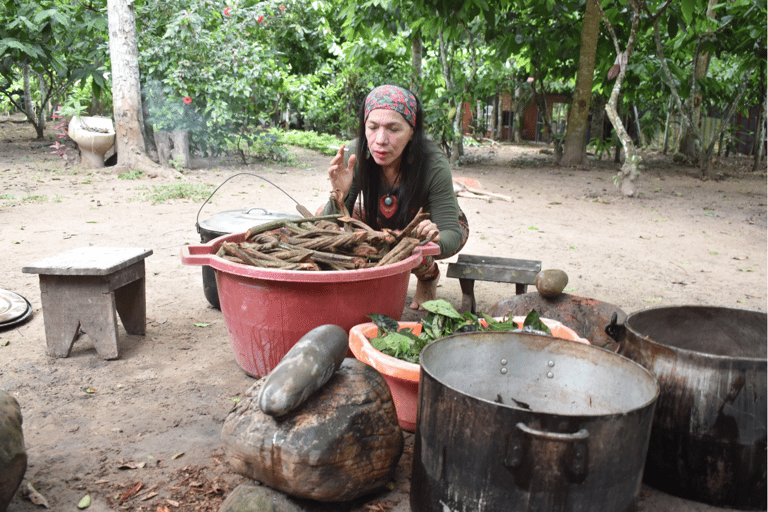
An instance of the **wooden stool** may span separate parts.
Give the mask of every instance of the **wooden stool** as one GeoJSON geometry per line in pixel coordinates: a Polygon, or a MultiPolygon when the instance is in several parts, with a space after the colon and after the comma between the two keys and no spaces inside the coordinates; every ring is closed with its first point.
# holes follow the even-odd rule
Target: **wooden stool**
{"type": "Polygon", "coordinates": [[[476,315],[476,303],[474,295],[474,284],[475,280],[511,283],[516,283],[516,294],[525,294],[528,285],[533,285],[536,276],[541,270],[541,261],[503,258],[460,254],[456,263],[449,263],[446,277],[458,278],[460,283],[463,296],[460,312],[470,311],[476,315]]]}
{"type": "Polygon", "coordinates": [[[151,249],[86,247],[66,252],[37,262],[22,269],[24,273],[39,274],[42,304],[48,353],[56,357],[68,357],[81,325],[92,340],[99,355],[104,359],[115,359],[119,357],[117,344],[118,338],[116,311],[128,334],[144,335],[146,331],[145,266],[144,259],[153,253],[151,249]]]}

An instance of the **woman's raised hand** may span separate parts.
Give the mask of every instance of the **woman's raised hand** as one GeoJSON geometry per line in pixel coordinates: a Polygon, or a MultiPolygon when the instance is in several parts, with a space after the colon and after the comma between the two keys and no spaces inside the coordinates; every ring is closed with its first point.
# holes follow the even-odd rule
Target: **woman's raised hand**
{"type": "Polygon", "coordinates": [[[346,199],[352,184],[355,164],[357,155],[351,154],[348,160],[348,165],[344,167],[344,153],[345,147],[342,145],[333,159],[329,168],[329,177],[333,190],[341,190],[341,200],[346,199]]]}

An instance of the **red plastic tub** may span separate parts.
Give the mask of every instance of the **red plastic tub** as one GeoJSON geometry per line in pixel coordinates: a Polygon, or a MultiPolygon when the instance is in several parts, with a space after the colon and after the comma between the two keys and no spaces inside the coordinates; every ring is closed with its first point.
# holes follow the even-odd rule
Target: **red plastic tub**
{"type": "Polygon", "coordinates": [[[412,256],[397,263],[380,267],[346,271],[291,271],[261,268],[231,262],[215,255],[223,242],[239,243],[245,240],[246,232],[219,237],[203,245],[189,245],[181,248],[181,261],[186,265],[208,265],[214,269],[221,308],[237,363],[247,374],[258,377],[267,375],[302,336],[314,328],[326,324],[335,324],[348,331],[354,326],[369,321],[368,314],[383,314],[395,319],[401,318],[405,303],[410,271],[419,264],[423,255],[438,255],[439,247],[432,243],[416,248],[412,256]]]}

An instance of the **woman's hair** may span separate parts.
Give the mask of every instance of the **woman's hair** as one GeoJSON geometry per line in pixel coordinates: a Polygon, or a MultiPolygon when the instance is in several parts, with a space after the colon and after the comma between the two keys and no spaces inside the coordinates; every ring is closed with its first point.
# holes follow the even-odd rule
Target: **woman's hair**
{"type": "MultiPolygon", "coordinates": [[[[403,150],[400,166],[399,184],[395,195],[397,199],[397,210],[390,219],[382,218],[384,226],[393,229],[403,229],[425,202],[426,195],[424,175],[426,171],[425,138],[423,122],[423,108],[415,94],[417,107],[415,118],[413,137],[403,150]]],[[[369,153],[365,127],[365,100],[360,107],[357,140],[357,162],[360,179],[360,187],[365,215],[363,220],[375,230],[378,224],[379,203],[382,193],[380,189],[382,168],[369,153]]]]}

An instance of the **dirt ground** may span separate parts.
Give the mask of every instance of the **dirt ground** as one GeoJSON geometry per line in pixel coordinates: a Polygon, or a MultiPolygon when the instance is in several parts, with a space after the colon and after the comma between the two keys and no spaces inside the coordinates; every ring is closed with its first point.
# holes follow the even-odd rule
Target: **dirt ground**
{"type": "MultiPolygon", "coordinates": [[[[154,205],[146,196],[151,187],[176,183],[167,179],[120,179],[107,171],[70,167],[44,143],[35,140],[31,126],[0,119],[0,245],[3,251],[0,288],[19,293],[31,301],[35,313],[28,323],[0,332],[0,386],[14,395],[21,404],[29,463],[24,483],[8,509],[14,512],[37,510],[26,491],[28,483],[46,498],[52,510],[73,510],[84,495],[91,496],[90,510],[171,511],[215,511],[228,492],[244,479],[228,470],[221,448],[221,425],[238,399],[253,382],[236,364],[222,315],[204,299],[201,269],[181,264],[180,247],[200,242],[195,225],[201,200],[173,200],[154,205]],[[47,356],[38,276],[21,272],[22,267],[67,250],[88,246],[152,248],[154,252],[146,261],[147,335],[127,335],[121,328],[119,360],[101,360],[86,333],[78,338],[69,358],[57,359],[47,356]]],[[[611,303],[628,313],[656,306],[696,304],[766,310],[766,173],[749,173],[751,160],[738,156],[716,164],[722,180],[700,181],[694,168],[673,165],[663,154],[647,153],[638,198],[624,198],[612,182],[618,165],[606,160],[595,161],[589,170],[558,168],[539,145],[486,146],[468,149],[467,164],[455,167],[454,175],[477,179],[486,190],[511,196],[512,202],[459,198],[472,233],[463,253],[541,260],[543,268],[563,269],[570,277],[566,292],[611,303]]],[[[183,173],[183,182],[217,185],[236,172],[251,171],[267,178],[312,211],[326,201],[329,188],[327,176],[328,156],[294,148],[295,164],[240,165],[220,160],[183,173]]],[[[254,177],[242,176],[229,181],[200,212],[201,221],[218,212],[257,206],[293,213],[295,203],[282,192],[254,177]]],[[[351,504],[356,512],[375,502],[393,506],[395,511],[407,511],[409,451],[400,463],[395,489],[351,504]]],[[[646,510],[722,510],[669,497],[644,486],[641,504],[646,510]]],[[[480,311],[515,293],[512,285],[478,281],[475,288],[480,311]]],[[[457,280],[442,278],[437,294],[459,308],[462,296],[457,280]]],[[[411,280],[408,304],[416,286],[411,280]]],[[[404,318],[418,317],[406,310],[404,318]]]]}

